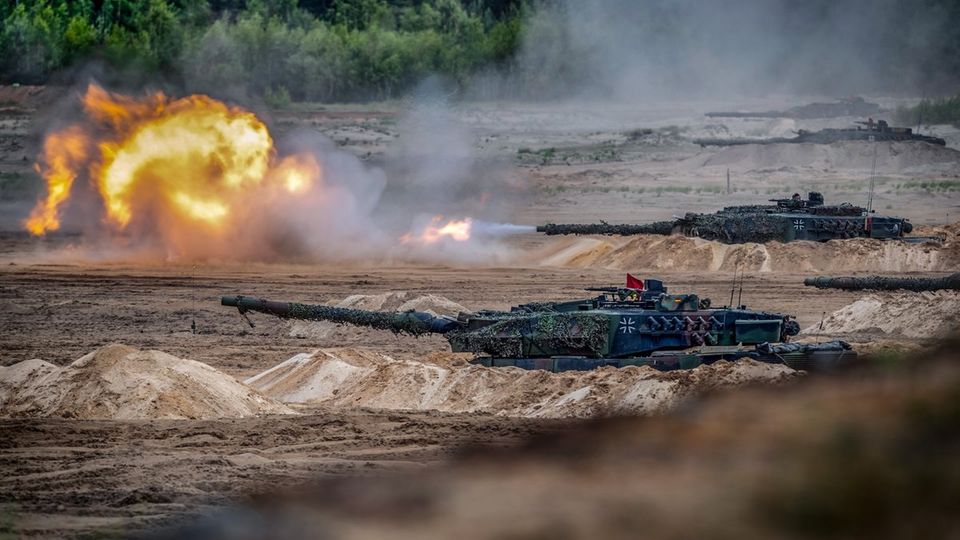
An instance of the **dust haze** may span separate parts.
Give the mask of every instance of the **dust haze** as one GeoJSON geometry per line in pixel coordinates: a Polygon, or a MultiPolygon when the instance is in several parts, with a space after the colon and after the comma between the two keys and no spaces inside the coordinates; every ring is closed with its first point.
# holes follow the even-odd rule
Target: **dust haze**
{"type": "Polygon", "coordinates": [[[958,82],[947,66],[957,61],[947,47],[950,20],[941,6],[923,2],[848,0],[837,2],[792,2],[788,0],[727,0],[714,2],[651,0],[640,2],[625,0],[564,0],[540,4],[528,14],[522,48],[515,64],[495,83],[496,76],[479,79],[477,92],[491,94],[491,88],[515,97],[546,98],[615,99],[628,102],[648,99],[759,96],[770,94],[842,96],[854,94],[889,95],[932,93],[952,90],[958,82]]]}

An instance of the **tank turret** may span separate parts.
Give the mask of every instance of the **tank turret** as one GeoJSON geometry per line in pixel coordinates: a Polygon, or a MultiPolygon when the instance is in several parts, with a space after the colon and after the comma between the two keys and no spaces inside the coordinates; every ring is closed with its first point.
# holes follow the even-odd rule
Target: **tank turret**
{"type": "Polygon", "coordinates": [[[292,319],[328,321],[416,335],[430,333],[443,334],[453,351],[475,353],[477,363],[492,366],[508,366],[556,371],[589,369],[605,366],[647,365],[660,369],[686,368],[723,359],[752,358],[763,361],[792,363],[795,367],[809,368],[811,362],[821,364],[852,357],[848,346],[835,344],[827,347],[840,347],[832,354],[800,344],[785,356],[769,345],[784,343],[799,332],[799,324],[789,315],[748,309],[744,306],[711,307],[711,302],[692,293],[670,294],[659,280],[650,279],[630,287],[607,287],[587,289],[601,294],[589,298],[520,304],[507,311],[484,310],[473,313],[461,313],[455,318],[414,311],[402,312],[380,312],[287,302],[277,302],[245,296],[224,296],[221,301],[223,305],[236,307],[244,314],[255,311],[292,319]]]}

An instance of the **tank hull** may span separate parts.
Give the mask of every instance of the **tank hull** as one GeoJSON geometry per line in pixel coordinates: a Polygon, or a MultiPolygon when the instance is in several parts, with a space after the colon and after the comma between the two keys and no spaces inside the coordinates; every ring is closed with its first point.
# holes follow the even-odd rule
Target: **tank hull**
{"type": "Polygon", "coordinates": [[[489,367],[514,367],[530,370],[543,370],[552,372],[575,371],[587,371],[605,367],[622,368],[630,366],[646,366],[662,371],[696,368],[701,365],[708,365],[721,360],[732,361],[747,359],[761,362],[785,365],[793,369],[807,371],[828,371],[850,365],[858,359],[857,353],[838,341],[805,349],[801,346],[794,351],[784,352],[762,351],[757,348],[719,347],[710,349],[667,352],[660,352],[649,356],[625,358],[593,358],[569,356],[562,356],[547,358],[499,358],[481,357],[473,360],[472,363],[489,367]]]}

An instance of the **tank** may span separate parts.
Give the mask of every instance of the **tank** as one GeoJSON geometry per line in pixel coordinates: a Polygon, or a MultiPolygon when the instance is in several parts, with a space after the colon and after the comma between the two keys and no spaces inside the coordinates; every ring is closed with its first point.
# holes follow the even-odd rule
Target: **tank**
{"type": "Polygon", "coordinates": [[[955,273],[947,276],[931,278],[910,278],[875,276],[859,277],[837,277],[821,276],[804,279],[804,284],[811,287],[850,290],[905,290],[918,292],[944,290],[960,290],[960,273],[955,273]]]}
{"type": "Polygon", "coordinates": [[[818,102],[795,107],[782,111],[744,112],[735,111],[731,112],[708,112],[705,116],[712,117],[763,118],[783,118],[806,119],[832,118],[848,116],[861,117],[876,115],[881,113],[881,108],[877,103],[868,102],[861,97],[852,97],[832,102],[818,102]]]}
{"type": "Polygon", "coordinates": [[[941,242],[941,237],[909,237],[904,235],[913,231],[913,225],[904,218],[880,215],[870,212],[865,208],[847,203],[826,206],[820,192],[810,192],[804,201],[798,194],[786,199],[771,199],[769,205],[730,206],[712,214],[690,213],[672,220],[638,225],[616,225],[603,222],[596,224],[548,224],[537,227],[537,231],[550,235],[626,235],[649,234],[662,235],[679,234],[732,244],[750,242],[761,243],[771,241],[788,242],[798,240],[823,241],[858,237],[901,240],[913,242],[941,242]]]}
{"type": "Polygon", "coordinates": [[[884,120],[874,121],[870,119],[864,122],[856,122],[857,126],[844,129],[825,129],[818,131],[798,130],[796,136],[791,138],[782,137],[763,139],[695,139],[693,142],[702,146],[728,146],[756,144],[803,143],[827,144],[842,141],[913,141],[945,146],[946,142],[942,138],[918,134],[913,132],[912,128],[900,127],[892,127],[884,120]]]}
{"type": "Polygon", "coordinates": [[[287,302],[278,302],[246,296],[223,296],[221,305],[235,307],[245,316],[250,310],[284,318],[336,322],[414,335],[441,334],[448,340],[452,351],[475,353],[474,363],[495,367],[514,367],[552,371],[587,370],[601,367],[648,366],[662,370],[690,368],[724,359],[750,358],[766,362],[785,363],[797,369],[822,369],[853,359],[856,355],[847,344],[839,341],[813,345],[787,342],[800,331],[798,323],[789,315],[752,310],[744,306],[711,307],[711,301],[692,293],[670,294],[660,280],[648,279],[640,287],[607,287],[586,289],[600,294],[588,298],[516,305],[507,311],[484,310],[450,317],[421,312],[380,312],[287,302]]]}

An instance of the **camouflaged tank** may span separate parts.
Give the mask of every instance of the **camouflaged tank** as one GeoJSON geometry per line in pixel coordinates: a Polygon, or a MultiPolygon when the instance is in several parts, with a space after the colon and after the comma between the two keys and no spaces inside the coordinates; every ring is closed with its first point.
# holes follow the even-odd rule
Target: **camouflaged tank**
{"type": "Polygon", "coordinates": [[[847,203],[825,206],[822,194],[812,191],[805,200],[796,195],[788,199],[771,199],[771,205],[730,206],[712,214],[690,213],[672,220],[636,225],[616,225],[603,222],[596,224],[549,224],[536,227],[537,231],[550,235],[631,235],[644,234],[665,235],[676,234],[713,240],[731,244],[751,242],[762,243],[772,241],[788,242],[796,240],[822,241],[860,237],[882,239],[895,239],[913,242],[942,241],[940,237],[908,237],[903,235],[912,232],[913,226],[908,220],[900,217],[876,215],[865,208],[847,203]]]}
{"type": "Polygon", "coordinates": [[[246,296],[223,296],[221,305],[237,307],[242,314],[255,311],[286,318],[343,323],[415,335],[431,333],[444,335],[454,352],[470,352],[476,355],[475,363],[496,367],[514,367],[553,371],[586,370],[607,366],[647,365],[662,370],[689,368],[723,359],[730,360],[749,358],[765,362],[784,363],[798,369],[826,368],[857,357],[845,342],[832,342],[814,345],[785,343],[800,331],[798,323],[791,316],[736,307],[711,307],[710,301],[695,294],[670,294],[660,281],[651,279],[641,288],[609,287],[589,290],[602,293],[592,298],[518,305],[507,311],[486,310],[449,317],[422,312],[381,312],[265,300],[246,296]]]}
{"type": "Polygon", "coordinates": [[[836,129],[830,128],[817,131],[798,130],[796,136],[791,138],[780,137],[763,139],[723,139],[711,138],[693,139],[694,143],[704,147],[709,146],[729,146],[759,144],[801,143],[829,144],[842,141],[906,141],[923,142],[943,146],[947,145],[945,139],[914,133],[912,128],[900,127],[893,127],[883,120],[873,121],[872,119],[865,122],[856,122],[857,126],[843,129],[836,129]]]}

